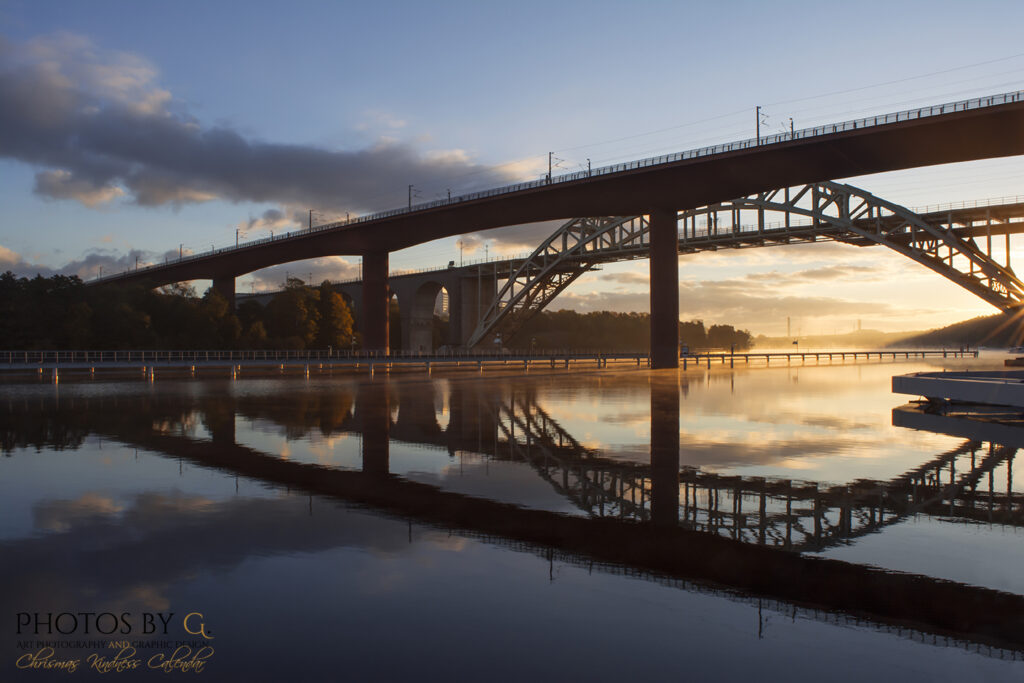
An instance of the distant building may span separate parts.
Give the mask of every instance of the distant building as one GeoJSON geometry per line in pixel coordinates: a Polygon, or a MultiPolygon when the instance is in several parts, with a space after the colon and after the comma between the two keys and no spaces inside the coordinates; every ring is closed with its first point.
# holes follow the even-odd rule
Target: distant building
{"type": "Polygon", "coordinates": [[[446,289],[442,288],[435,302],[434,315],[444,319],[449,318],[450,311],[449,306],[449,295],[446,289]]]}

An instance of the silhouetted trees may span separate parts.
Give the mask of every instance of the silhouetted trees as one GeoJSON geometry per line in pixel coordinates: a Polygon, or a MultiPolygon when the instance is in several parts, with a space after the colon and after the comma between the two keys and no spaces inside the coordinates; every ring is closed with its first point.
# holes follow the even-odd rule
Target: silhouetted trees
{"type": "Polygon", "coordinates": [[[234,311],[221,294],[211,288],[200,298],[190,286],[174,285],[154,290],[141,286],[86,288],[77,277],[19,278],[8,271],[0,276],[0,345],[6,349],[16,349],[269,348],[350,348],[354,337],[352,315],[344,301],[325,281],[319,288],[308,287],[300,280],[290,278],[284,291],[276,295],[265,308],[250,300],[234,311]]]}
{"type": "MultiPolygon", "coordinates": [[[[528,350],[532,345],[535,350],[562,348],[622,350],[627,351],[647,349],[649,344],[650,324],[649,313],[594,312],[583,313],[567,310],[553,312],[543,311],[525,323],[518,333],[505,342],[507,347],[528,350]]],[[[732,325],[713,325],[706,330],[702,320],[679,323],[680,342],[692,350],[712,348],[744,350],[751,347],[753,339],[748,331],[735,329],[732,325]]]]}
{"type": "MultiPolygon", "coordinates": [[[[288,278],[285,289],[274,296],[265,307],[250,299],[234,310],[219,292],[211,288],[200,297],[191,286],[173,285],[154,290],[143,286],[85,287],[77,277],[19,278],[9,272],[0,274],[0,347],[7,349],[135,349],[321,348],[348,349],[358,345],[351,310],[327,281],[314,288],[296,278],[288,278]]],[[[562,311],[544,311],[528,321],[513,338],[504,340],[507,347],[539,350],[561,348],[626,350],[648,349],[650,320],[647,313],[589,312],[562,311]]],[[[692,350],[710,348],[743,350],[753,345],[750,333],[725,324],[705,327],[703,321],[680,322],[680,341],[692,350]]],[[[403,339],[397,302],[392,300],[389,308],[392,349],[401,349],[403,339]]],[[[448,321],[434,315],[434,348],[442,346],[447,334],[448,321]]]]}
{"type": "Polygon", "coordinates": [[[336,348],[350,345],[352,338],[354,322],[352,315],[342,296],[331,288],[330,283],[325,280],[318,289],[318,299],[319,327],[317,332],[315,346],[319,348],[331,347],[336,348]]]}

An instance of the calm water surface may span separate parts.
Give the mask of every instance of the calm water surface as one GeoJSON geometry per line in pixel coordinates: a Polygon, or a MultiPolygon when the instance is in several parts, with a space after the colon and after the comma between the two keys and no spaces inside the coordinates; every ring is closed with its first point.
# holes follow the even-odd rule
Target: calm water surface
{"type": "Polygon", "coordinates": [[[140,663],[113,680],[155,679],[180,640],[204,663],[201,675],[211,680],[868,680],[1020,680],[1024,673],[1024,545],[1016,448],[1024,443],[1013,426],[994,433],[981,421],[924,414],[890,391],[891,375],[938,367],[918,362],[671,371],[644,370],[368,376],[340,373],[310,377],[13,383],[0,387],[0,604],[3,616],[0,681],[100,678],[87,656],[116,657],[109,641],[126,640],[140,663]],[[75,673],[43,668],[46,646],[54,647],[49,663],[80,659],[75,673]],[[146,614],[167,618],[167,632],[144,633],[146,614]],[[85,613],[105,614],[87,632],[85,613]]]}

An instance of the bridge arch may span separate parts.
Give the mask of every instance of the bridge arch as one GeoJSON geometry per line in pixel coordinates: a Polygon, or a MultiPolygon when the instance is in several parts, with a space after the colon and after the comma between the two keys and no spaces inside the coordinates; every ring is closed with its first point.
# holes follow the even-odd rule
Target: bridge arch
{"type": "Polygon", "coordinates": [[[409,321],[404,327],[408,329],[408,336],[403,346],[406,351],[430,353],[434,351],[436,346],[443,344],[446,340],[442,337],[440,344],[435,343],[434,325],[435,311],[450,297],[450,293],[442,283],[436,280],[431,280],[421,284],[410,296],[408,303],[409,309],[405,311],[403,317],[409,321]]]}
{"type": "MultiPolygon", "coordinates": [[[[854,186],[831,182],[820,182],[794,187],[781,188],[711,205],[678,212],[678,249],[679,253],[817,241],[838,241],[858,246],[883,245],[933,270],[1004,312],[1019,310],[1024,306],[1024,284],[1010,268],[1009,235],[1022,227],[1009,225],[1010,219],[1024,217],[1024,205],[1005,209],[994,225],[991,212],[963,209],[920,214],[854,186]],[[992,248],[993,235],[1007,237],[1001,263],[992,248]],[[779,219],[775,224],[765,218],[774,214],[779,219]]],[[[507,338],[581,275],[601,263],[647,258],[650,250],[650,226],[646,216],[615,216],[574,219],[565,223],[510,273],[466,343],[470,347],[492,340],[499,331],[507,338]]]]}

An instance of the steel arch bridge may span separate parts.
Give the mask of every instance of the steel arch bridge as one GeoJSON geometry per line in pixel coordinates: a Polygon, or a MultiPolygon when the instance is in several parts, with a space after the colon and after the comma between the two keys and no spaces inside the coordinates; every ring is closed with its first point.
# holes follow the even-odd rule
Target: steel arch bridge
{"type": "MultiPolygon", "coordinates": [[[[1024,202],[951,209],[922,214],[851,185],[832,182],[820,182],[763,192],[704,207],[678,212],[678,249],[680,253],[822,241],[837,241],[859,246],[884,245],[951,280],[1002,311],[1015,311],[1024,303],[1024,284],[1011,269],[1009,234],[1024,231],[1024,202]],[[993,249],[993,237],[1005,236],[1005,247],[993,249]]],[[[466,345],[470,347],[494,340],[499,333],[507,339],[581,275],[604,263],[649,257],[650,225],[646,215],[576,218],[564,224],[526,258],[517,262],[485,311],[466,345]]]]}

